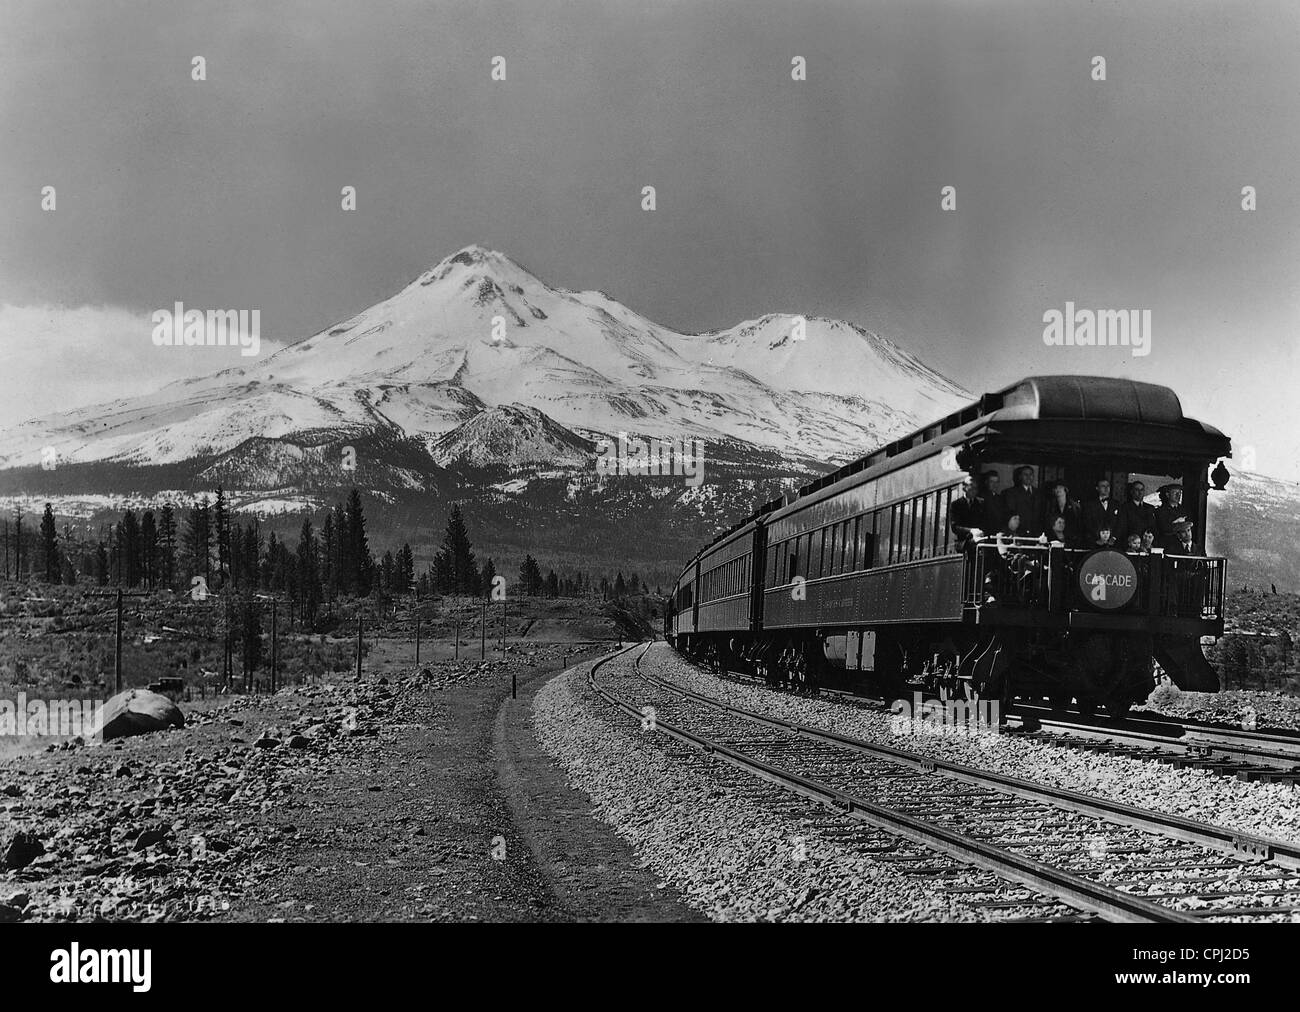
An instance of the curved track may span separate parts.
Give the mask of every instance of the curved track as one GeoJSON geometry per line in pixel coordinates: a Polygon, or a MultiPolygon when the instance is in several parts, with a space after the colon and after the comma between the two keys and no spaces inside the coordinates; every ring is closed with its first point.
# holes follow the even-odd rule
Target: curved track
{"type": "Polygon", "coordinates": [[[1300,847],[931,758],[902,749],[874,744],[735,707],[643,671],[641,650],[630,670],[599,681],[596,673],[628,652],[604,659],[591,667],[587,681],[603,699],[641,722],[652,705],[654,728],[762,779],[940,852],[1111,920],[1165,922],[1235,919],[1290,920],[1300,909],[1284,901],[1300,894],[1300,847]]]}

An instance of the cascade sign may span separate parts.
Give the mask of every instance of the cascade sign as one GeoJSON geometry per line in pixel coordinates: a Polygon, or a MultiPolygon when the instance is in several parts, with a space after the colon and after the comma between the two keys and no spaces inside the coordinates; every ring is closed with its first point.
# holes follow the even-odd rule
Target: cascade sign
{"type": "Polygon", "coordinates": [[[1121,609],[1130,603],[1137,591],[1137,574],[1135,566],[1125,554],[1111,550],[1101,550],[1086,557],[1078,567],[1078,584],[1081,592],[1093,607],[1108,611],[1121,609]]]}

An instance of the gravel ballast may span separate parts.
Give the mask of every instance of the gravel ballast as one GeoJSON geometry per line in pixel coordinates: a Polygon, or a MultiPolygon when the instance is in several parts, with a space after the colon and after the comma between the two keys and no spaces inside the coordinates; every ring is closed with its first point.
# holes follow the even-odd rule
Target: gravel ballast
{"type": "MultiPolygon", "coordinates": [[[[923,850],[851,818],[807,801],[641,727],[589,689],[584,665],[559,675],[537,693],[532,717],[539,741],[594,804],[594,813],[634,846],[645,865],[678,890],[687,902],[717,921],[781,920],[980,921],[1044,915],[1044,908],[1006,902],[1031,896],[1028,890],[923,850]],[[911,874],[880,855],[921,854],[924,860],[910,864],[911,874]],[[981,899],[1006,905],[982,906],[981,899]]],[[[609,663],[630,666],[633,653],[609,663]]],[[[1064,906],[1046,912],[1070,913],[1064,906]]]]}
{"type": "Polygon", "coordinates": [[[642,661],[645,671],[701,693],[762,714],[775,716],[861,739],[1057,787],[1066,788],[1157,811],[1178,815],[1240,831],[1300,844],[1300,793],[1292,784],[1242,783],[1200,770],[1182,769],[1128,757],[1066,750],[1009,734],[962,736],[898,733],[891,727],[893,715],[881,708],[799,697],[721,678],[685,662],[667,644],[655,643],[642,661]]]}

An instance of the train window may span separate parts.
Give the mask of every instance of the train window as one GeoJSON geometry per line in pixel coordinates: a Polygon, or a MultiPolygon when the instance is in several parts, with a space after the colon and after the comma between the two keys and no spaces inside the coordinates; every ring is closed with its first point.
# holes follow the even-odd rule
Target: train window
{"type": "Polygon", "coordinates": [[[824,575],[836,575],[839,571],[837,563],[839,524],[833,524],[829,528],[826,535],[827,551],[824,575]]]}
{"type": "Polygon", "coordinates": [[[907,561],[910,552],[912,517],[912,502],[904,502],[897,505],[895,509],[897,520],[894,533],[894,547],[893,562],[899,562],[907,561]]]}
{"type": "Polygon", "coordinates": [[[873,513],[874,544],[873,549],[873,566],[887,565],[889,548],[889,536],[890,512],[885,510],[878,510],[873,513]]]}
{"type": "Polygon", "coordinates": [[[856,540],[857,518],[842,523],[841,550],[839,572],[852,572],[854,568],[854,550],[856,546],[856,540]]]}
{"type": "Polygon", "coordinates": [[[874,562],[873,554],[874,550],[874,530],[875,514],[866,514],[860,518],[856,551],[857,563],[857,568],[864,570],[871,568],[874,562]]]}
{"type": "Polygon", "coordinates": [[[937,494],[937,501],[935,534],[936,554],[947,555],[949,548],[949,511],[953,489],[941,489],[937,494]]]}
{"type": "Polygon", "coordinates": [[[923,558],[929,556],[930,540],[927,535],[928,527],[927,522],[927,508],[929,496],[917,497],[915,502],[913,550],[912,558],[923,558]]]}

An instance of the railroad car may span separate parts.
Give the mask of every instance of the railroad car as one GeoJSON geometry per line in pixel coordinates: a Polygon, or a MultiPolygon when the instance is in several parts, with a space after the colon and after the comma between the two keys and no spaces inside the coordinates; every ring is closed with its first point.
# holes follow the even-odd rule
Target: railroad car
{"type": "Polygon", "coordinates": [[[1033,697],[1105,707],[1118,716],[1149,693],[1158,667],[1183,689],[1216,691],[1219,678],[1202,653],[1203,638],[1222,636],[1225,559],[1204,554],[1208,494],[1226,484],[1230,441],[1220,431],[1183,415],[1176,393],[1160,385],[1104,377],[1040,376],[1017,382],[757,509],[696,554],[683,569],[666,609],[665,636],[683,654],[811,690],[834,679],[894,693],[914,684],[985,698],[1033,697]],[[1005,489],[1021,466],[1032,467],[1039,490],[1063,480],[1074,499],[1086,498],[1104,476],[1120,500],[1129,480],[1142,480],[1148,489],[1181,482],[1184,513],[1193,523],[1194,552],[1129,553],[1120,548],[1068,547],[1056,543],[983,541],[958,549],[948,514],[966,476],[997,472],[1005,489]]]}

